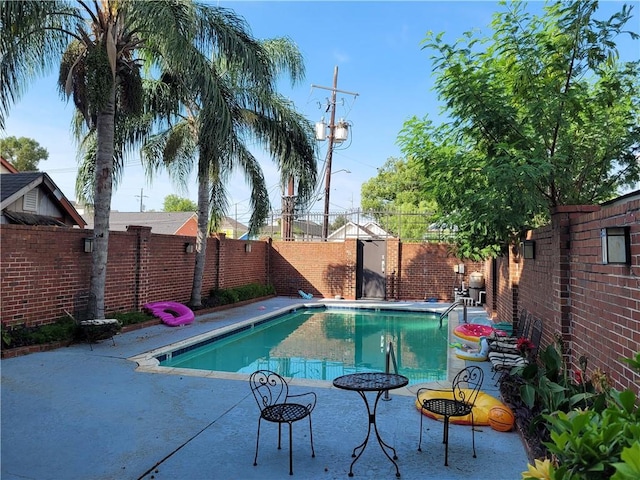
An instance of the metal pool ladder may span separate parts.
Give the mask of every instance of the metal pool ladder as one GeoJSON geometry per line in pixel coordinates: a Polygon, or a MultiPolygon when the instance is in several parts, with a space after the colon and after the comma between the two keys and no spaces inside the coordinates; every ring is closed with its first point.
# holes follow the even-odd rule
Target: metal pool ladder
{"type": "MultiPolygon", "coordinates": [[[[386,350],[385,367],[385,373],[391,373],[390,371],[391,361],[393,364],[394,370],[397,375],[399,373],[398,368],[393,346],[392,342],[389,342],[386,350]]],[[[384,394],[383,401],[387,401],[391,400],[389,393],[389,390],[386,390],[384,394]]]]}
{"type": "Polygon", "coordinates": [[[463,306],[463,323],[467,323],[467,305],[464,301],[460,300],[457,300],[448,307],[440,316],[439,322],[441,323],[439,325],[441,329],[442,327],[442,322],[444,317],[446,316],[458,306],[463,306]]]}

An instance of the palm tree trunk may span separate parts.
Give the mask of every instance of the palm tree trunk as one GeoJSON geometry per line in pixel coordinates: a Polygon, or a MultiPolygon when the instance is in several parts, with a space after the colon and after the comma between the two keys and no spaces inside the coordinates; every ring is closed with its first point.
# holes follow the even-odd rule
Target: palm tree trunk
{"type": "Polygon", "coordinates": [[[188,306],[195,307],[202,307],[202,293],[201,295],[206,258],[207,237],[210,201],[209,198],[210,183],[209,176],[210,167],[207,161],[201,155],[198,162],[198,224],[196,242],[196,253],[193,282],[190,302],[188,306]]]}
{"type": "Polygon", "coordinates": [[[114,160],[115,96],[115,87],[113,87],[110,95],[110,99],[106,106],[97,116],[96,129],[98,149],[96,159],[95,171],[94,210],[93,252],[88,314],[90,319],[105,319],[105,296],[109,235],[109,219],[112,193],[114,160]]]}

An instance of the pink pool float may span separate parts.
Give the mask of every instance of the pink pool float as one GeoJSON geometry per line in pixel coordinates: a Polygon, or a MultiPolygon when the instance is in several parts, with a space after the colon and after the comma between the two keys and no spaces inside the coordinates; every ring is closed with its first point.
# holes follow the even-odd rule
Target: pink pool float
{"type": "Polygon", "coordinates": [[[462,324],[454,328],[453,332],[456,337],[478,344],[480,340],[480,337],[489,337],[493,335],[500,336],[507,336],[507,332],[493,327],[493,326],[481,324],[462,324]]]}
{"type": "Polygon", "coordinates": [[[147,310],[153,315],[161,319],[166,324],[170,326],[178,326],[192,323],[195,317],[194,312],[188,307],[182,304],[175,302],[166,301],[162,302],[153,302],[145,304],[144,307],[147,310]]]}

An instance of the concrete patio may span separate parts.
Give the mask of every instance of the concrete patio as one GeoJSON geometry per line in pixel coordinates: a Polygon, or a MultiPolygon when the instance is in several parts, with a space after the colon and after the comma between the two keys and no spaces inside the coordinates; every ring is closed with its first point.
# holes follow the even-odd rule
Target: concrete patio
{"type": "MultiPolygon", "coordinates": [[[[108,340],[93,346],[82,344],[2,361],[1,478],[5,480],[192,479],[288,479],[288,447],[277,450],[277,427],[267,424],[262,432],[258,465],[253,467],[258,411],[245,376],[215,374],[210,376],[173,375],[136,371],[136,364],[129,357],[264,313],[299,304],[303,300],[281,297],[197,317],[193,324],[182,327],[154,326],[116,336],[115,346],[108,340]]],[[[472,458],[470,426],[450,426],[449,467],[443,466],[442,423],[424,418],[423,452],[417,452],[420,414],[414,406],[414,387],[391,392],[391,401],[379,403],[377,423],[384,440],[396,449],[402,478],[467,479],[518,479],[527,467],[527,457],[521,439],[516,432],[502,433],[483,426],[476,429],[477,459],[472,458]]],[[[352,459],[351,451],[366,436],[367,418],[362,400],[356,393],[336,389],[328,382],[294,382],[291,390],[313,390],[319,398],[312,417],[316,458],[311,458],[307,424],[294,424],[294,477],[305,479],[346,479],[352,459]]],[[[395,478],[395,469],[373,439],[353,469],[355,479],[395,478]]],[[[490,374],[485,379],[484,391],[499,397],[490,374]]],[[[488,370],[489,363],[477,363],[488,370]]]]}

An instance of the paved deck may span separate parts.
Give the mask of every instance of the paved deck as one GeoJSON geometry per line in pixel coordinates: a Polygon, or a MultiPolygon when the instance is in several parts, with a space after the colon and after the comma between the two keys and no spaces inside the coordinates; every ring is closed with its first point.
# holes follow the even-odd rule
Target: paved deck
{"type": "MultiPolygon", "coordinates": [[[[174,328],[158,325],[116,336],[116,346],[107,340],[95,345],[92,352],[86,343],[1,361],[1,480],[199,479],[288,479],[288,449],[276,450],[277,429],[268,423],[262,433],[258,466],[253,466],[258,411],[246,379],[159,374],[137,371],[132,356],[270,311],[302,303],[302,299],[278,298],[198,317],[192,325],[174,328]]],[[[501,433],[486,427],[476,427],[477,459],[472,458],[470,427],[450,425],[449,467],[443,466],[442,423],[424,418],[423,452],[417,452],[420,414],[413,405],[412,388],[391,394],[391,401],[379,403],[377,424],[386,442],[396,448],[402,479],[518,479],[528,464],[524,448],[517,432],[501,433]]],[[[319,399],[313,414],[315,458],[311,458],[306,424],[294,424],[294,477],[304,479],[347,479],[353,448],[363,440],[368,425],[363,401],[356,393],[335,389],[326,383],[312,387],[319,399]]],[[[395,469],[374,441],[354,466],[354,479],[395,478],[395,469]]],[[[498,395],[489,376],[485,381],[485,391],[498,395]]]]}

